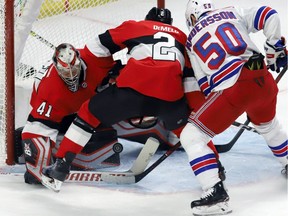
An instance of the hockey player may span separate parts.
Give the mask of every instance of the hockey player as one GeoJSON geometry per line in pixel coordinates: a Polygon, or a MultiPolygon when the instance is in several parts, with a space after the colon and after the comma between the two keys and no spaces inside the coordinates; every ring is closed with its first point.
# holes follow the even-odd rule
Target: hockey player
{"type": "MultiPolygon", "coordinates": [[[[183,80],[189,72],[185,70],[186,66],[190,65],[189,59],[185,50],[186,36],[182,31],[172,25],[172,19],[169,9],[160,9],[153,7],[146,16],[145,20],[137,22],[132,20],[124,22],[120,26],[108,30],[104,33],[97,36],[95,40],[87,44],[87,48],[96,56],[108,57],[114,54],[114,53],[127,47],[131,57],[124,68],[116,79],[116,84],[107,88],[82,105],[75,119],[64,136],[59,149],[56,155],[57,157],[56,163],[43,169],[43,173],[42,180],[44,185],[56,190],[60,189],[61,184],[69,173],[71,162],[77,153],[84,147],[91,136],[93,128],[98,128],[100,124],[111,125],[122,120],[137,116],[155,116],[162,120],[166,128],[178,135],[187,121],[190,110],[184,97],[183,80]],[[44,184],[48,177],[49,184],[44,184]]],[[[195,84],[188,85],[190,89],[189,94],[193,100],[197,100],[198,96],[200,101],[203,96],[200,91],[191,92],[196,88],[200,89],[194,77],[195,84]]],[[[194,80],[186,78],[186,82],[194,80]]]]}
{"type": "Polygon", "coordinates": [[[267,39],[264,46],[267,60],[268,68],[273,71],[279,72],[281,68],[287,66],[287,53],[284,38],[281,37],[279,16],[275,10],[266,6],[244,9],[233,7],[228,7],[216,10],[211,0],[190,0],[187,5],[186,14],[187,23],[190,30],[186,46],[200,87],[208,97],[206,102],[195,114],[190,116],[187,124],[181,134],[180,139],[183,147],[188,155],[191,166],[204,191],[200,199],[192,202],[191,207],[194,215],[215,215],[226,214],[232,211],[228,205],[229,197],[223,183],[218,176],[218,168],[215,162],[215,157],[211,150],[206,145],[213,137],[228,128],[242,113],[246,112],[257,131],[263,136],[272,152],[287,171],[287,134],[276,118],[276,104],[278,89],[275,81],[265,65],[264,57],[250,38],[248,34],[262,30],[267,39]]]}
{"type": "MultiPolygon", "coordinates": [[[[53,63],[50,62],[47,66],[43,66],[42,70],[37,75],[33,87],[30,104],[32,108],[27,121],[22,132],[22,140],[24,157],[27,170],[24,176],[25,182],[31,184],[40,183],[41,179],[41,173],[42,167],[50,164],[51,154],[51,149],[56,148],[56,143],[59,130],[65,131],[64,126],[68,116],[73,116],[79,109],[82,103],[94,95],[97,88],[114,64],[113,60],[110,56],[104,57],[97,57],[91,53],[87,47],[77,50],[70,44],[64,43],[56,47],[53,57],[53,63]]],[[[112,149],[112,145],[117,141],[117,136],[111,129],[111,140],[109,140],[100,147],[107,152],[112,149]]],[[[102,158],[108,157],[108,153],[99,152],[97,157],[102,158]]],[[[67,128],[71,124],[72,120],[68,124],[67,128]]],[[[92,156],[88,159],[92,162],[92,156]]]]}

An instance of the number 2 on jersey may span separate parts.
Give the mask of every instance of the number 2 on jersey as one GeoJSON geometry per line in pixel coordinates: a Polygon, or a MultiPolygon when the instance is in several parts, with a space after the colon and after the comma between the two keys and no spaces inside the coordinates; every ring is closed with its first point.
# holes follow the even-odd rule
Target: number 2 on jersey
{"type": "Polygon", "coordinates": [[[153,45],[153,53],[152,53],[154,61],[155,60],[160,60],[175,61],[176,57],[176,53],[172,51],[172,49],[171,48],[175,46],[175,39],[170,34],[162,32],[159,32],[154,35],[154,39],[159,39],[162,37],[167,38],[167,42],[157,42],[157,43],[153,45]]]}

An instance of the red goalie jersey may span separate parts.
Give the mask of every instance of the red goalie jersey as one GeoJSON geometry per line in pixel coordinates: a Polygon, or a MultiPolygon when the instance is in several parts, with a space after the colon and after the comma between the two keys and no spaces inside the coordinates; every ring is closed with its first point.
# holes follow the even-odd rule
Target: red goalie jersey
{"type": "Polygon", "coordinates": [[[58,133],[59,125],[63,118],[64,117],[77,112],[81,105],[85,101],[95,94],[96,89],[113,65],[113,61],[111,57],[105,58],[97,58],[85,47],[84,49],[80,49],[79,51],[81,62],[81,72],[79,80],[79,87],[77,91],[72,91],[68,89],[68,87],[58,74],[56,68],[53,63],[47,66],[48,67],[43,66],[43,71],[39,72],[35,79],[30,104],[32,108],[25,126],[22,133],[22,139],[27,139],[37,137],[49,137],[55,144],[58,133]]]}

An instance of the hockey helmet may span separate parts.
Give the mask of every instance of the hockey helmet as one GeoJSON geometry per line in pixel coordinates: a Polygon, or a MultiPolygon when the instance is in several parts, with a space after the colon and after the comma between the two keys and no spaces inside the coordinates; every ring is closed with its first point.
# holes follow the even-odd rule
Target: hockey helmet
{"type": "Polygon", "coordinates": [[[171,17],[171,13],[169,9],[168,9],[153,7],[148,13],[145,18],[145,20],[151,20],[161,22],[166,24],[170,24],[171,25],[173,21],[173,18],[171,17]]]}
{"type": "Polygon", "coordinates": [[[79,51],[76,49],[70,44],[66,43],[63,43],[56,47],[53,57],[53,62],[56,68],[59,75],[62,79],[68,86],[69,90],[73,92],[78,91],[80,72],[81,74],[81,61],[79,51]]]}
{"type": "Polygon", "coordinates": [[[186,23],[189,30],[194,26],[195,22],[194,23],[191,19],[191,15],[193,15],[195,17],[195,21],[198,21],[201,16],[201,15],[205,14],[205,13],[215,9],[215,7],[212,1],[213,0],[189,0],[186,7],[185,17],[186,19],[186,23]]]}

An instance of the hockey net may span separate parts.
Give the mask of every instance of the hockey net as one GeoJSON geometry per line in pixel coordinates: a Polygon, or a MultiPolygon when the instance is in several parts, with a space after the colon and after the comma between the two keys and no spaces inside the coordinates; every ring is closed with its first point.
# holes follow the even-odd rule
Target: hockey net
{"type": "MultiPolygon", "coordinates": [[[[157,4],[163,4],[164,1],[158,0],[145,0],[135,2],[131,0],[15,0],[11,10],[9,10],[9,3],[13,2],[9,0],[0,0],[0,13],[1,21],[0,36],[1,37],[0,62],[1,67],[0,76],[0,166],[5,163],[10,165],[14,163],[13,146],[13,140],[8,140],[7,136],[13,135],[14,129],[24,125],[29,112],[29,104],[30,96],[34,75],[42,66],[46,62],[50,60],[54,51],[54,47],[61,43],[66,42],[70,43],[79,48],[83,47],[88,40],[93,39],[96,35],[105,31],[106,29],[114,27],[126,20],[132,19],[137,20],[143,19],[149,9],[157,4]],[[7,88],[7,70],[10,75],[14,73],[13,88],[7,88]],[[8,65],[7,59],[14,55],[14,65],[8,65]],[[9,22],[11,15],[11,11],[14,18],[14,25],[9,22]],[[7,34],[11,24],[13,28],[12,35],[7,34]],[[15,103],[13,108],[13,90],[15,86],[15,103]],[[11,43],[14,32],[14,52],[11,43]],[[12,114],[14,118],[9,118],[12,114]]],[[[125,53],[120,53],[114,58],[123,58],[125,61],[125,53]]]]}

